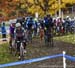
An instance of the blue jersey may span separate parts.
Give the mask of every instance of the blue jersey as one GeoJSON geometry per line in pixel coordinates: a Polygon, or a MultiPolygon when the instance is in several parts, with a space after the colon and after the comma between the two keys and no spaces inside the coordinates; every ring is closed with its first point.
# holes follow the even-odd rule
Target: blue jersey
{"type": "Polygon", "coordinates": [[[31,27],[34,26],[35,22],[32,20],[28,20],[26,23],[26,27],[29,29],[33,28],[31,27]]]}
{"type": "Polygon", "coordinates": [[[2,26],[1,29],[2,34],[6,34],[6,30],[5,26],[2,26]]]}
{"type": "Polygon", "coordinates": [[[50,18],[45,17],[44,20],[45,26],[46,28],[53,27],[53,21],[52,17],[48,17],[50,18]]]}

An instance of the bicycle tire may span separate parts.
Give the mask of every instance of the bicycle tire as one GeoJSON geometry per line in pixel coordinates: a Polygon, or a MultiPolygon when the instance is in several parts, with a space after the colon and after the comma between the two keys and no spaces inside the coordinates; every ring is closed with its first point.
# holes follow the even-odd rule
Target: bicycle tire
{"type": "Polygon", "coordinates": [[[21,43],[20,48],[20,54],[21,60],[24,60],[24,50],[23,43],[21,43]]]}

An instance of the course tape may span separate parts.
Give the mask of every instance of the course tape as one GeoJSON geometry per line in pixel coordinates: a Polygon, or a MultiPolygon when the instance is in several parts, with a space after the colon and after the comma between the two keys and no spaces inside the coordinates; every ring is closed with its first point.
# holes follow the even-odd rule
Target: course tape
{"type": "Polygon", "coordinates": [[[68,60],[75,62],[75,57],[69,56],[70,55],[65,55],[65,58],[68,60]]]}
{"type": "Polygon", "coordinates": [[[18,65],[31,63],[41,61],[54,58],[61,57],[64,55],[62,54],[57,54],[59,55],[47,56],[39,58],[35,58],[33,59],[27,60],[16,62],[4,64],[0,65],[0,68],[12,66],[18,65]]]}

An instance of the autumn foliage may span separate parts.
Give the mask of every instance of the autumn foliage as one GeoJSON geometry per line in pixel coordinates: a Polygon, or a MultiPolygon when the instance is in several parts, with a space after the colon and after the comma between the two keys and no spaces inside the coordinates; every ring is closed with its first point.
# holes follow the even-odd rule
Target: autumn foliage
{"type": "Polygon", "coordinates": [[[59,7],[58,2],[58,0],[0,0],[0,14],[3,14],[1,15],[5,17],[4,20],[7,19],[9,18],[7,17],[11,18],[9,17],[13,16],[13,18],[22,14],[23,15],[29,13],[35,14],[33,13],[38,12],[40,16],[41,14],[41,16],[47,13],[49,13],[53,14],[58,11],[59,8],[64,8],[65,8],[67,3],[72,4],[74,4],[75,2],[75,0],[61,0],[61,4],[60,7],[59,7]]]}

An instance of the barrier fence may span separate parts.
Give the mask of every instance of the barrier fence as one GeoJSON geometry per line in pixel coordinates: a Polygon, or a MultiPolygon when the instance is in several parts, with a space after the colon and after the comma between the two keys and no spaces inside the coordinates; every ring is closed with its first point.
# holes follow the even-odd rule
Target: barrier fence
{"type": "Polygon", "coordinates": [[[33,63],[33,62],[37,62],[45,60],[50,59],[61,57],[63,57],[63,68],[66,68],[66,59],[71,61],[75,62],[75,57],[70,56],[65,54],[64,50],[63,53],[64,54],[59,54],[51,56],[46,56],[44,57],[31,59],[22,61],[14,62],[5,64],[1,64],[0,67],[1,68],[13,66],[24,64],[33,63]]]}

